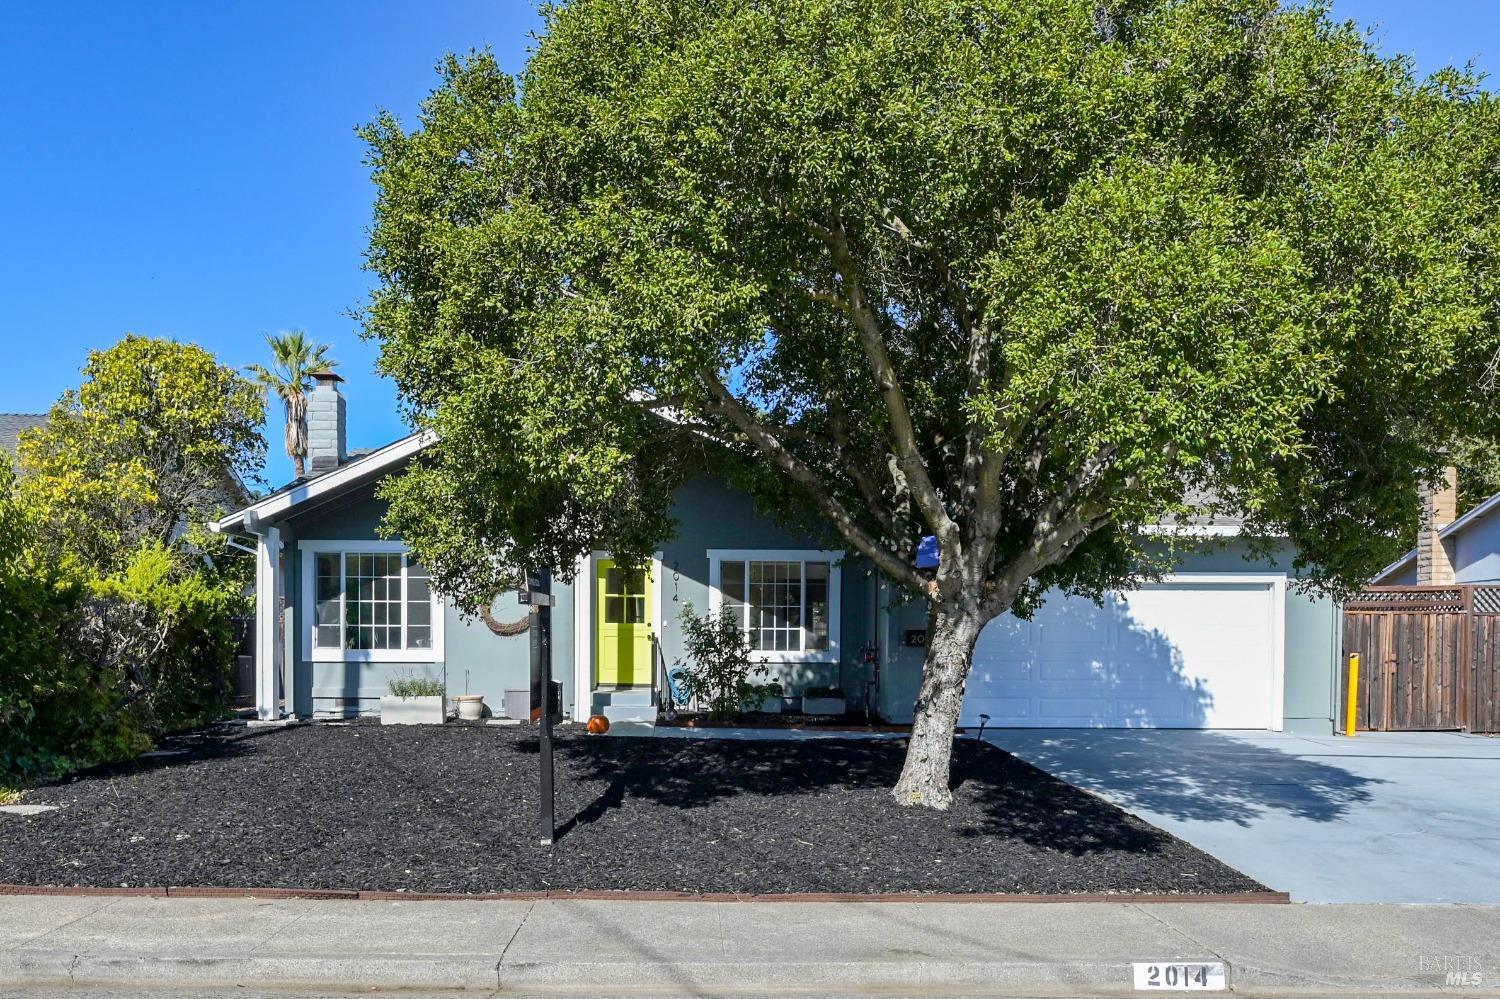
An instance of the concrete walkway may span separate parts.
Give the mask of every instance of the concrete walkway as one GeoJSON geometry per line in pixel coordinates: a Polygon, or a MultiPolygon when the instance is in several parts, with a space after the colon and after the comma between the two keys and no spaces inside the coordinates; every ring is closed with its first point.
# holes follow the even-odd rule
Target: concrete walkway
{"type": "Polygon", "coordinates": [[[1444,968],[1474,975],[1463,994],[1500,994],[1500,908],[1174,904],[1042,904],[525,901],[377,902],[0,896],[0,994],[36,989],[208,991],[237,988],[351,992],[394,989],[711,995],[763,991],[786,995],[883,991],[906,995],[997,995],[1112,994],[1130,992],[1133,961],[1224,960],[1232,989],[1249,996],[1451,993],[1444,968]]]}
{"type": "Polygon", "coordinates": [[[1365,733],[1353,739],[1268,733],[1114,730],[1004,730],[985,733],[987,739],[1060,778],[1102,796],[1302,902],[1451,902],[1500,903],[1500,739],[1449,733],[1365,733]]]}

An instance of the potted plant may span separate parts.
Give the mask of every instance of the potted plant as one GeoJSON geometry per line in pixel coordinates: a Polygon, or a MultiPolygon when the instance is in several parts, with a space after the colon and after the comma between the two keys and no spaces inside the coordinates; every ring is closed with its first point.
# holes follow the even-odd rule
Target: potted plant
{"type": "Polygon", "coordinates": [[[389,694],[380,698],[380,715],[382,724],[443,724],[446,719],[446,686],[438,679],[406,676],[391,679],[388,685],[389,694]]]}
{"type": "Polygon", "coordinates": [[[742,711],[781,714],[784,710],[783,689],[778,681],[770,681],[763,684],[746,684],[747,695],[742,701],[742,711]]]}
{"type": "Polygon", "coordinates": [[[844,692],[840,689],[832,687],[814,687],[806,690],[802,696],[802,712],[809,715],[843,715],[846,711],[846,702],[844,692]]]}
{"type": "Polygon", "coordinates": [[[455,696],[457,719],[467,721],[473,721],[482,720],[484,713],[484,702],[483,695],[469,693],[469,672],[466,669],[464,683],[465,693],[455,696]]]}

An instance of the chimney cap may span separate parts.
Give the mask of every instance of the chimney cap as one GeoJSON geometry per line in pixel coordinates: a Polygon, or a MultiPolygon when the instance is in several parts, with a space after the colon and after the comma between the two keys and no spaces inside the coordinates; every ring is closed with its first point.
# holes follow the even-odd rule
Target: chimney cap
{"type": "Polygon", "coordinates": [[[343,377],[330,370],[324,369],[308,373],[310,377],[319,382],[335,383],[344,381],[343,377]]]}

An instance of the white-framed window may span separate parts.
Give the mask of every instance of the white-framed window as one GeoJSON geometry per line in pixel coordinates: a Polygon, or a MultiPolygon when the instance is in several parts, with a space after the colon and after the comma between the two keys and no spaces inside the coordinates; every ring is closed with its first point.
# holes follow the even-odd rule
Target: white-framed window
{"type": "Polygon", "coordinates": [[[367,541],[312,541],[299,544],[302,562],[302,658],[314,661],[435,662],[442,658],[442,613],[425,569],[410,556],[399,542],[367,541]]]}
{"type": "Polygon", "coordinates": [[[744,550],[710,549],[710,611],[715,614],[727,611],[738,619],[758,657],[769,662],[837,662],[839,656],[841,559],[843,551],[791,550],[744,550]]]}

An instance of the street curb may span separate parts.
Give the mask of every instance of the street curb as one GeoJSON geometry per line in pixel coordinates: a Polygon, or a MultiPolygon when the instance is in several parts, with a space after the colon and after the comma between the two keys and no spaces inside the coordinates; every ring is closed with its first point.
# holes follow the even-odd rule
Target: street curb
{"type": "Polygon", "coordinates": [[[495,956],[456,956],[399,958],[379,955],[187,957],[172,955],[108,954],[78,954],[68,951],[14,950],[0,954],[0,987],[33,989],[49,987],[129,989],[154,987],[214,989],[248,987],[272,989],[359,991],[405,989],[470,990],[494,991],[498,979],[495,956]]]}
{"type": "Polygon", "coordinates": [[[927,903],[1014,904],[1018,903],[1219,904],[1290,904],[1289,893],[1269,891],[1222,894],[1032,894],[772,893],[700,893],[669,891],[607,890],[480,893],[476,894],[328,889],[200,887],[185,886],[129,887],[49,886],[0,884],[0,895],[95,897],[207,898],[223,899],[238,898],[370,901],[541,901],[574,900],[593,901],[807,903],[927,903]]]}
{"type": "MultiPolygon", "coordinates": [[[[473,990],[487,992],[599,995],[615,991],[652,994],[721,995],[739,993],[793,995],[867,994],[1027,996],[1126,995],[1133,993],[1128,967],[1117,961],[997,962],[935,959],[809,962],[726,961],[722,962],[502,962],[493,955],[394,958],[378,955],[198,957],[91,954],[41,950],[0,952],[0,988],[225,989],[245,987],[307,991],[473,990]]],[[[1428,981],[1326,978],[1282,970],[1230,967],[1229,984],[1236,995],[1252,997],[1367,995],[1411,997],[1453,995],[1455,990],[1428,981]]],[[[1460,989],[1465,996],[1498,996],[1500,988],[1460,989]]]]}

